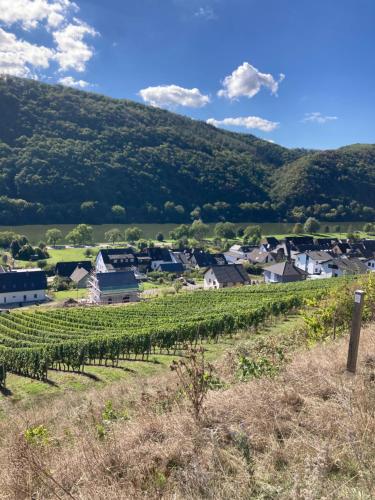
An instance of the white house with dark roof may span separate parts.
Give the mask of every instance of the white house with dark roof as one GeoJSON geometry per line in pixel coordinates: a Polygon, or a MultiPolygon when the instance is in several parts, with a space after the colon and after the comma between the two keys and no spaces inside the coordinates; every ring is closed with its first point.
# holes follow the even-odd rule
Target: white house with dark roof
{"type": "Polygon", "coordinates": [[[89,281],[90,293],[90,302],[97,304],[117,304],[122,303],[137,302],[140,300],[139,295],[139,285],[133,271],[110,271],[112,272],[96,273],[91,276],[89,281]]]}
{"type": "Polygon", "coordinates": [[[233,264],[229,265],[211,266],[204,275],[204,289],[215,289],[228,287],[232,287],[242,285],[248,285],[250,282],[249,275],[241,264],[233,264]]]}
{"type": "Polygon", "coordinates": [[[45,272],[39,269],[34,268],[32,269],[13,270],[9,272],[4,272],[0,273],[0,307],[7,307],[7,305],[23,305],[42,302],[46,300],[47,278],[45,272]]]}
{"type": "Polygon", "coordinates": [[[129,270],[133,268],[137,265],[137,259],[132,248],[114,248],[110,249],[101,249],[98,254],[96,258],[95,266],[96,272],[100,273],[104,273],[108,272],[129,270]]]}
{"type": "Polygon", "coordinates": [[[290,261],[286,261],[269,266],[264,268],[264,277],[266,283],[285,283],[299,281],[306,279],[307,273],[293,265],[290,261]]]}
{"type": "Polygon", "coordinates": [[[344,258],[335,259],[327,264],[327,275],[330,277],[336,277],[352,275],[366,274],[370,270],[364,261],[356,257],[352,258],[344,258]]]}
{"type": "Polygon", "coordinates": [[[294,263],[297,268],[301,269],[306,272],[310,275],[317,275],[324,274],[327,269],[327,263],[332,262],[333,258],[328,252],[324,251],[307,251],[302,253],[298,253],[295,257],[295,261],[294,263]]]}

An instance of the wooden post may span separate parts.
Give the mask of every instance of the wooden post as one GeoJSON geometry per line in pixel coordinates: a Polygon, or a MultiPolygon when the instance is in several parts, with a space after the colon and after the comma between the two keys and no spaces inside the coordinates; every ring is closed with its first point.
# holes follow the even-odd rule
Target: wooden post
{"type": "Polygon", "coordinates": [[[352,327],[350,337],[348,354],[347,365],[347,371],[354,373],[356,372],[357,361],[361,327],[362,314],[364,302],[365,292],[361,290],[356,290],[354,300],[354,309],[352,323],[352,327]]]}

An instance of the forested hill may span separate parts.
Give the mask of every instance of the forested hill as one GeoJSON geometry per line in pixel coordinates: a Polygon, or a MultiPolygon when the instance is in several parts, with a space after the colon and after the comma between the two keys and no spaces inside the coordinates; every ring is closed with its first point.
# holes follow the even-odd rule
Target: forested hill
{"type": "Polygon", "coordinates": [[[233,220],[275,220],[286,217],[295,218],[315,215],[327,219],[371,218],[375,213],[375,145],[352,146],[334,151],[320,152],[287,149],[247,134],[230,133],[176,114],[126,100],[113,99],[100,95],[23,79],[5,77],[0,79],[0,218],[2,224],[29,223],[144,221],[156,222],[189,220],[191,212],[207,221],[225,218],[233,220]]]}

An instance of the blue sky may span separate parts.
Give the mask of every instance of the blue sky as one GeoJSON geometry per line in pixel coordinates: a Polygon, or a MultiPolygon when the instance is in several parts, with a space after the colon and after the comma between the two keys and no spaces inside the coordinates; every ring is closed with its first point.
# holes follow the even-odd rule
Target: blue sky
{"type": "Polygon", "coordinates": [[[253,134],[289,147],[332,148],[356,142],[374,143],[375,75],[375,1],[368,0],[75,0],[0,0],[0,72],[83,88],[115,97],[131,99],[166,108],[231,130],[253,134]]]}

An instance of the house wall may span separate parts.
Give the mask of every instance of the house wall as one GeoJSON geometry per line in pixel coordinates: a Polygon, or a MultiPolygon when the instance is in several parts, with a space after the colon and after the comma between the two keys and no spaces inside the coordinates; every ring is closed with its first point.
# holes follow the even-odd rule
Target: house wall
{"type": "Polygon", "coordinates": [[[210,269],[205,273],[204,278],[204,289],[215,289],[220,288],[220,284],[218,283],[214,274],[212,270],[210,269]]]}
{"type": "Polygon", "coordinates": [[[86,275],[86,276],[77,283],[76,284],[79,289],[87,288],[89,276],[89,274],[86,275]]]}
{"type": "Polygon", "coordinates": [[[301,254],[296,257],[295,262],[295,266],[302,270],[306,271],[309,275],[320,274],[326,271],[328,262],[322,263],[312,259],[306,254],[301,254]]]}
{"type": "Polygon", "coordinates": [[[17,304],[15,303],[23,304],[37,302],[46,300],[46,294],[45,290],[35,290],[31,291],[14,292],[4,293],[0,293],[0,307],[8,304],[17,304]]]}
{"type": "Polygon", "coordinates": [[[367,261],[366,260],[366,265],[369,271],[375,272],[375,259],[371,259],[367,261]]]}
{"type": "Polygon", "coordinates": [[[307,255],[305,254],[300,254],[298,255],[297,255],[294,263],[296,267],[297,267],[302,270],[308,270],[306,269],[307,261],[307,255]]]}
{"type": "Polygon", "coordinates": [[[269,271],[265,271],[264,274],[265,282],[268,283],[285,283],[301,281],[302,279],[301,277],[297,276],[281,276],[276,274],[269,271]]]}
{"type": "Polygon", "coordinates": [[[97,257],[95,266],[96,268],[96,272],[107,272],[107,269],[105,263],[104,263],[102,255],[99,253],[97,257]]]}

